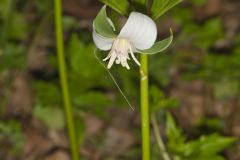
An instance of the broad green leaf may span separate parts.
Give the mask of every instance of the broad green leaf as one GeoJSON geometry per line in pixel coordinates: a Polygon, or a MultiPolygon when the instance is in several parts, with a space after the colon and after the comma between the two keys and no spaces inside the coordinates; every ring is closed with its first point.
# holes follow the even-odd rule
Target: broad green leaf
{"type": "Polygon", "coordinates": [[[122,15],[126,15],[128,14],[129,4],[127,0],[120,0],[122,1],[116,0],[99,0],[101,1],[107,5],[114,10],[118,12],[122,15]]]}
{"type": "Polygon", "coordinates": [[[111,38],[116,37],[116,36],[114,32],[106,14],[106,5],[104,5],[101,10],[100,10],[93,23],[93,26],[96,31],[96,32],[105,37],[107,37],[111,38]]]}
{"type": "Polygon", "coordinates": [[[184,0],[154,0],[151,8],[151,11],[153,19],[157,19],[166,12],[173,7],[179,3],[183,1],[184,0]]]}
{"type": "Polygon", "coordinates": [[[173,34],[171,29],[170,28],[170,33],[171,35],[167,38],[161,41],[155,43],[150,49],[144,50],[137,50],[141,53],[146,54],[155,54],[163,51],[169,47],[173,39],[173,34]]]}

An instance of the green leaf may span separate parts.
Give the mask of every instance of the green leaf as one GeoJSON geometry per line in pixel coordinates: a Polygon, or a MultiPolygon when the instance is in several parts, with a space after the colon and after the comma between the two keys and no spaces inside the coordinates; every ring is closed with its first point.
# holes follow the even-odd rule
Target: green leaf
{"type": "MultiPolygon", "coordinates": [[[[96,47],[92,44],[85,44],[81,41],[77,35],[73,33],[70,38],[69,43],[66,49],[66,52],[69,56],[69,60],[71,71],[73,71],[78,77],[79,78],[90,81],[93,80],[95,81],[95,79],[101,77],[105,71],[103,67],[99,64],[97,60],[94,56],[94,47],[96,47]]],[[[79,79],[78,82],[79,84],[79,79]]]]}
{"type": "Polygon", "coordinates": [[[93,26],[96,31],[96,32],[105,37],[113,38],[117,36],[115,34],[110,23],[109,22],[106,12],[106,5],[104,5],[101,10],[100,10],[93,23],[93,26]]]}
{"type": "Polygon", "coordinates": [[[77,139],[78,146],[80,147],[84,144],[85,136],[86,136],[85,129],[85,125],[84,121],[85,122],[83,117],[79,114],[76,114],[74,117],[75,127],[77,139]]]}
{"type": "Polygon", "coordinates": [[[221,152],[228,147],[233,144],[236,140],[236,138],[229,137],[225,137],[215,134],[211,134],[213,135],[203,136],[201,137],[197,140],[189,142],[186,146],[185,151],[185,155],[189,157],[210,157],[211,155],[213,156],[221,152]]]}
{"type": "Polygon", "coordinates": [[[0,142],[1,142],[7,139],[8,145],[8,151],[11,155],[15,156],[21,153],[22,153],[25,142],[25,138],[23,134],[21,124],[17,121],[12,120],[10,121],[6,121],[8,122],[2,121],[0,123],[0,142]]]}
{"type": "Polygon", "coordinates": [[[173,39],[173,34],[171,29],[170,28],[170,33],[171,35],[167,38],[161,41],[155,43],[150,49],[144,50],[137,50],[141,53],[146,54],[155,54],[163,51],[169,47],[173,39]]]}
{"type": "Polygon", "coordinates": [[[9,23],[9,28],[7,29],[7,33],[9,37],[10,38],[16,40],[21,40],[25,38],[26,38],[27,34],[29,30],[29,26],[27,24],[26,19],[24,15],[19,13],[15,13],[11,18],[10,25],[9,23]]]}
{"type": "Polygon", "coordinates": [[[11,1],[7,0],[1,0],[0,3],[0,18],[2,19],[6,19],[7,18],[8,10],[10,9],[11,1]]]}
{"type": "Polygon", "coordinates": [[[107,5],[111,8],[116,11],[122,15],[126,15],[128,14],[129,4],[127,0],[121,0],[121,2],[118,1],[120,0],[99,0],[101,1],[107,5]]]}
{"type": "Polygon", "coordinates": [[[33,114],[34,116],[40,120],[48,127],[52,129],[61,129],[63,128],[65,124],[64,119],[64,115],[61,109],[60,108],[52,107],[44,107],[38,104],[38,105],[34,107],[33,114]]]}
{"type": "Polygon", "coordinates": [[[185,136],[183,134],[181,129],[177,127],[177,126],[173,118],[169,112],[167,115],[166,132],[168,140],[168,145],[167,143],[168,148],[171,152],[177,154],[175,153],[180,153],[184,152],[185,146],[184,141],[185,143],[185,136]]]}
{"type": "Polygon", "coordinates": [[[229,100],[235,96],[236,96],[240,88],[240,84],[239,81],[234,81],[230,80],[226,79],[228,80],[223,80],[219,82],[214,83],[213,86],[214,90],[214,94],[216,98],[216,99],[223,100],[229,100]]]}
{"type": "Polygon", "coordinates": [[[207,49],[210,47],[218,40],[222,38],[224,38],[224,32],[220,18],[215,18],[207,21],[204,25],[200,26],[198,26],[197,31],[199,32],[196,32],[196,29],[192,30],[192,33],[196,34],[196,42],[195,42],[198,47],[208,50],[207,49]]]}
{"type": "Polygon", "coordinates": [[[153,19],[157,19],[166,12],[173,7],[179,3],[183,1],[184,0],[154,0],[151,8],[151,11],[153,19]]]}
{"type": "Polygon", "coordinates": [[[106,112],[103,111],[105,108],[112,104],[113,101],[104,93],[99,91],[89,91],[84,93],[83,93],[77,96],[73,97],[73,102],[76,107],[80,107],[81,111],[90,112],[91,112],[98,116],[102,118],[106,118],[108,116],[106,112]]]}
{"type": "Polygon", "coordinates": [[[26,63],[26,59],[25,48],[23,46],[14,44],[13,43],[10,43],[6,44],[4,51],[0,49],[0,71],[8,69],[16,68],[21,69],[25,68],[26,63]]]}
{"type": "Polygon", "coordinates": [[[57,84],[51,82],[36,80],[33,83],[33,88],[36,93],[37,94],[35,94],[37,98],[36,99],[38,102],[45,106],[56,106],[61,105],[62,100],[61,99],[61,93],[59,88],[57,84]]]}
{"type": "Polygon", "coordinates": [[[221,156],[215,155],[217,156],[200,157],[192,157],[187,160],[224,160],[226,159],[221,156]]]}
{"type": "Polygon", "coordinates": [[[156,112],[160,110],[163,111],[165,111],[178,106],[179,105],[177,100],[172,98],[167,98],[165,97],[163,91],[158,88],[156,88],[158,87],[154,85],[150,87],[150,94],[151,110],[152,112],[156,112]]]}
{"type": "Polygon", "coordinates": [[[79,106],[104,106],[109,105],[111,101],[109,97],[107,97],[104,93],[97,91],[89,91],[89,92],[82,94],[76,97],[74,97],[74,104],[78,105],[79,106]]]}

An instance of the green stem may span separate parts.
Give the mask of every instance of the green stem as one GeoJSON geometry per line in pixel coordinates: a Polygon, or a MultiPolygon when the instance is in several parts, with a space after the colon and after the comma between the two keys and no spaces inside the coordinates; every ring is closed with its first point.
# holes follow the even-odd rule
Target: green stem
{"type": "Polygon", "coordinates": [[[155,136],[160,150],[162,158],[164,159],[162,160],[170,160],[170,158],[167,152],[163,141],[161,137],[161,135],[159,131],[156,117],[154,113],[151,114],[151,119],[152,123],[155,136]]]}
{"type": "Polygon", "coordinates": [[[150,136],[149,117],[149,109],[148,90],[148,55],[145,54],[141,54],[140,59],[141,63],[140,72],[141,76],[140,82],[140,86],[141,110],[141,118],[142,136],[142,159],[145,160],[150,160],[150,136]]]}
{"type": "Polygon", "coordinates": [[[69,91],[67,76],[66,69],[65,59],[64,52],[63,38],[62,15],[62,9],[61,0],[55,0],[55,19],[56,39],[57,51],[58,59],[58,63],[60,76],[60,80],[62,89],[62,93],[64,104],[66,117],[67,123],[68,131],[70,142],[72,158],[72,160],[78,160],[79,158],[78,151],[78,147],[76,139],[74,124],[74,120],[73,115],[71,101],[69,91]]]}

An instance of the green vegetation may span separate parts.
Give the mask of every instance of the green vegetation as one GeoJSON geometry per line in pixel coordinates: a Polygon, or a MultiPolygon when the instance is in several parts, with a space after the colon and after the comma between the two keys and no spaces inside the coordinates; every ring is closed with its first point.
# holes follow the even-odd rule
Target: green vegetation
{"type": "MultiPolygon", "coordinates": [[[[151,160],[168,160],[167,156],[174,160],[226,160],[230,158],[228,151],[232,149],[238,140],[232,130],[226,130],[235,119],[230,117],[239,117],[239,110],[236,109],[239,102],[238,98],[240,94],[240,34],[235,33],[231,41],[233,45],[226,49],[216,49],[216,43],[220,40],[227,39],[226,30],[223,26],[223,20],[217,15],[206,19],[202,22],[198,22],[194,17],[192,6],[201,6],[206,4],[207,0],[192,0],[177,6],[170,10],[169,9],[179,3],[179,0],[167,0],[164,9],[158,10],[161,1],[154,0],[149,12],[159,23],[159,40],[169,35],[169,29],[162,30],[166,19],[170,19],[174,22],[172,26],[167,24],[167,28],[172,28],[174,37],[170,48],[162,53],[154,55],[148,55],[149,65],[148,69],[149,79],[149,111],[153,118],[151,131],[150,144],[151,148],[150,152],[151,160]],[[193,114],[186,117],[179,116],[181,107],[187,107],[185,100],[191,96],[184,95],[184,98],[174,97],[174,92],[181,81],[189,85],[196,81],[201,81],[209,90],[202,94],[203,98],[212,98],[213,103],[206,103],[206,109],[214,109],[214,103],[221,104],[224,114],[219,113],[215,110],[210,113],[201,113],[201,118],[187,126],[184,126],[185,121],[194,119],[193,114]]],[[[28,131],[33,130],[47,137],[50,131],[60,132],[67,136],[67,125],[61,92],[60,73],[58,69],[58,58],[55,44],[53,2],[46,0],[37,1],[25,0],[0,0],[0,7],[0,138],[0,144],[7,147],[0,147],[0,157],[7,160],[15,157],[23,157],[31,153],[24,153],[27,142],[28,131]],[[30,90],[31,108],[27,108],[29,99],[24,96],[25,92],[21,88],[22,83],[16,80],[22,74],[30,90]],[[15,100],[16,95],[21,98],[15,100]],[[20,103],[22,98],[24,104],[20,103]]],[[[136,111],[132,111],[107,72],[94,55],[95,46],[92,41],[91,23],[94,17],[87,23],[73,16],[64,14],[62,18],[63,22],[63,29],[66,69],[67,73],[65,77],[68,81],[72,107],[72,119],[75,124],[75,141],[79,148],[75,156],[79,155],[80,159],[86,160],[92,158],[86,151],[97,153],[107,159],[119,158],[124,160],[141,158],[141,132],[139,120],[140,111],[139,78],[139,69],[134,63],[130,62],[131,67],[130,71],[114,65],[110,71],[116,79],[119,85],[136,111]],[[135,138],[132,145],[118,155],[106,150],[109,128],[117,128],[118,121],[114,119],[118,111],[124,111],[122,122],[125,130],[129,131],[135,138]],[[99,130],[99,134],[89,136],[87,119],[90,114],[103,123],[99,130]],[[130,112],[132,118],[126,125],[127,117],[130,112]],[[96,148],[93,152],[91,147],[96,148]]],[[[102,0],[109,8],[109,15],[118,22],[121,13],[126,16],[134,9],[142,10],[147,1],[141,0],[132,1],[131,5],[138,4],[135,8],[130,6],[128,1],[102,0]]],[[[37,156],[44,157],[57,150],[71,151],[69,146],[55,146],[37,156]]],[[[108,54],[102,51],[96,51],[96,55],[101,59],[108,54]]],[[[185,87],[181,88],[180,94],[184,94],[185,87]]],[[[122,22],[116,25],[122,26],[122,22]]]]}

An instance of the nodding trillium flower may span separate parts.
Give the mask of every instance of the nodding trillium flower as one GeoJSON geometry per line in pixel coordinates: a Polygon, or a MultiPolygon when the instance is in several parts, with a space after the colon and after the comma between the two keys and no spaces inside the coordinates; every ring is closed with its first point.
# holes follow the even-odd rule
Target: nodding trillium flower
{"type": "Polygon", "coordinates": [[[135,63],[140,66],[139,62],[133,53],[154,54],[160,52],[164,50],[169,46],[171,42],[173,37],[172,32],[170,37],[162,41],[155,43],[157,36],[157,28],[155,22],[148,16],[141,13],[135,12],[131,12],[127,21],[123,27],[118,35],[115,34],[115,28],[111,20],[107,17],[106,12],[106,5],[100,11],[93,23],[93,38],[94,42],[99,49],[105,51],[111,50],[110,51],[107,57],[102,60],[104,61],[109,60],[107,68],[110,69],[114,62],[116,62],[116,64],[120,64],[130,70],[129,64],[128,66],[127,60],[130,60],[130,54],[135,63]]]}

